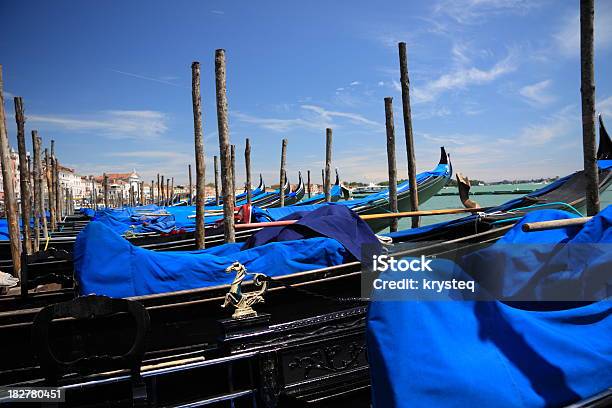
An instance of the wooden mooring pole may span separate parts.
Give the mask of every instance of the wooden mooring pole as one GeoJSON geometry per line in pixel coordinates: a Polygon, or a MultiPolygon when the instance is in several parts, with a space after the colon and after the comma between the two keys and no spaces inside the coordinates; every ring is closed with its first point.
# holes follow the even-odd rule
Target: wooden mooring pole
{"type": "Polygon", "coordinates": [[[109,193],[108,176],[105,172],[103,175],[103,188],[104,200],[104,204],[105,208],[109,208],[109,193]]]}
{"type": "MultiPolygon", "coordinates": [[[[418,194],[416,178],[416,164],[414,148],[410,101],[409,84],[406,43],[401,41],[398,45],[399,49],[400,71],[400,80],[402,95],[402,103],[404,128],[407,156],[408,175],[410,194],[410,209],[414,212],[418,211],[418,194]]],[[[419,227],[419,217],[412,217],[412,228],[419,227]]]]}
{"type": "Polygon", "coordinates": [[[170,194],[170,178],[168,177],[166,177],[166,187],[165,191],[166,201],[166,206],[168,206],[172,203],[170,203],[171,198],[170,194]]]}
{"type": "Polygon", "coordinates": [[[188,190],[188,205],[192,205],[193,186],[192,185],[192,173],[191,164],[189,164],[188,167],[188,181],[189,185],[188,190]]]}
{"type": "Polygon", "coordinates": [[[53,188],[52,165],[52,161],[47,148],[45,148],[45,172],[47,188],[47,197],[48,205],[50,213],[50,227],[52,231],[55,231],[57,227],[56,223],[55,210],[55,202],[53,198],[53,188]]]}
{"type": "Polygon", "coordinates": [[[38,215],[39,221],[42,227],[42,237],[46,240],[48,236],[48,229],[44,203],[43,176],[43,169],[41,157],[42,141],[35,129],[32,132],[33,155],[34,160],[33,164],[34,172],[34,182],[36,194],[35,197],[35,216],[38,215]]]}
{"type": "Polygon", "coordinates": [[[308,198],[311,198],[311,174],[310,170],[307,170],[307,190],[308,198]]]}
{"type": "Polygon", "coordinates": [[[139,205],[141,205],[141,206],[146,204],[145,202],[144,185],[144,181],[141,181],[139,187],[139,205]]]}
{"type": "Polygon", "coordinates": [[[250,207],[252,203],[252,190],[251,167],[251,152],[250,139],[246,137],[245,154],[245,163],[246,179],[247,199],[247,203],[250,207]]]}
{"type": "Polygon", "coordinates": [[[170,194],[169,192],[170,200],[170,204],[172,204],[174,199],[174,177],[171,178],[170,189],[170,194]]]}
{"type": "Polygon", "coordinates": [[[226,73],[225,50],[219,48],[215,53],[216,104],[217,110],[218,130],[220,150],[222,190],[224,214],[224,226],[225,242],[235,242],[234,207],[234,186],[232,185],[231,162],[230,139],[228,119],[228,105],[226,91],[226,73]]]}
{"type": "Polygon", "coordinates": [[[231,144],[230,149],[231,165],[232,183],[233,193],[235,198],[236,190],[236,164],[235,149],[235,145],[231,144]]]}
{"type": "Polygon", "coordinates": [[[17,204],[14,188],[14,177],[7,130],[3,90],[3,86],[2,65],[0,65],[0,159],[2,170],[3,181],[5,210],[7,219],[9,236],[11,255],[13,263],[13,275],[20,278],[21,272],[21,246],[19,226],[17,204]]]}
{"type": "Polygon", "coordinates": [[[205,246],[205,157],[203,133],[201,103],[200,78],[200,62],[193,62],[191,67],[192,69],[192,98],[194,121],[194,134],[195,154],[196,176],[196,231],[195,235],[197,249],[203,249],[205,246]]]}
{"type": "MultiPolygon", "coordinates": [[[[394,213],[398,212],[397,189],[397,173],[395,149],[395,136],[394,129],[393,106],[393,98],[389,97],[384,98],[387,149],[389,184],[389,210],[394,213]]],[[[390,232],[397,232],[398,221],[397,218],[393,218],[390,227],[390,232]]]]}
{"type": "Polygon", "coordinates": [[[218,160],[218,156],[214,156],[214,177],[215,197],[215,205],[218,206],[220,202],[219,185],[219,171],[218,160]]]}
{"type": "Polygon", "coordinates": [[[286,159],[287,139],[283,139],[282,142],[281,149],[280,172],[280,182],[279,186],[280,196],[280,207],[284,207],[285,194],[284,190],[285,178],[286,174],[285,169],[286,163],[286,159]]]}
{"type": "Polygon", "coordinates": [[[586,208],[588,216],[596,215],[600,209],[598,165],[596,155],[595,107],[594,49],[594,0],[580,0],[580,34],[581,56],[581,91],[582,113],[583,145],[584,172],[586,192],[586,208]]]}
{"type": "Polygon", "coordinates": [[[17,128],[17,138],[19,161],[20,187],[20,196],[23,240],[23,247],[27,254],[32,254],[32,249],[30,222],[32,215],[31,201],[30,182],[29,184],[30,177],[27,158],[27,152],[25,140],[25,119],[23,101],[21,97],[14,97],[15,117],[17,128]]]}
{"type": "Polygon", "coordinates": [[[330,203],[331,199],[331,172],[332,150],[332,129],[327,127],[326,132],[326,157],[325,162],[324,185],[325,201],[330,203]]]}
{"type": "MultiPolygon", "coordinates": [[[[58,222],[62,221],[62,207],[63,207],[61,199],[61,186],[59,178],[59,163],[58,158],[52,155],[53,165],[54,188],[56,204],[56,214],[58,222]]],[[[96,208],[97,210],[97,203],[96,208]]]]}
{"type": "Polygon", "coordinates": [[[161,175],[161,194],[160,205],[165,205],[165,188],[164,177],[165,176],[161,175]]]}
{"type": "Polygon", "coordinates": [[[151,204],[153,204],[155,203],[154,188],[154,180],[151,180],[150,191],[149,196],[149,200],[151,204]]]}
{"type": "Polygon", "coordinates": [[[156,203],[159,205],[161,205],[161,199],[160,180],[160,175],[161,174],[157,173],[157,186],[156,203]]]}

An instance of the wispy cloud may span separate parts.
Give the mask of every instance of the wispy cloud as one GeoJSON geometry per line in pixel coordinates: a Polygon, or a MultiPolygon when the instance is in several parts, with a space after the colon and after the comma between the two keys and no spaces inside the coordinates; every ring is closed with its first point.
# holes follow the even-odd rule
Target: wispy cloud
{"type": "Polygon", "coordinates": [[[532,0],[444,0],[437,3],[434,7],[435,14],[443,14],[456,21],[462,24],[472,24],[484,22],[488,16],[493,16],[503,14],[524,14],[533,8],[538,6],[542,1],[532,0]]]}
{"type": "MultiPolygon", "coordinates": [[[[516,70],[516,58],[514,52],[510,52],[505,58],[497,62],[494,66],[487,70],[474,67],[465,67],[457,68],[441,76],[434,80],[428,81],[424,85],[414,88],[412,93],[415,103],[426,102],[432,101],[445,92],[458,89],[464,89],[472,85],[479,85],[489,83],[504,75],[516,70]]],[[[394,85],[396,89],[400,88],[399,83],[394,80],[394,85]]]]}
{"type": "MultiPolygon", "coordinates": [[[[563,55],[567,57],[578,57],[580,54],[580,24],[578,7],[575,7],[576,10],[562,18],[560,22],[559,29],[552,35],[559,51],[563,55]]],[[[595,24],[595,47],[600,50],[609,48],[612,44],[612,3],[608,1],[600,1],[596,3],[595,24]]]]}
{"type": "Polygon", "coordinates": [[[28,121],[33,123],[53,129],[54,128],[75,132],[94,132],[106,137],[114,139],[129,139],[156,138],[164,134],[167,129],[167,118],[165,114],[157,111],[141,110],[112,110],[99,112],[91,115],[81,115],[77,116],[59,115],[31,114],[27,116],[28,121]]]}
{"type": "Polygon", "coordinates": [[[212,14],[223,15],[226,13],[224,11],[220,10],[212,10],[210,11],[212,14]]]}
{"type": "Polygon", "coordinates": [[[319,130],[336,125],[333,118],[339,118],[344,119],[352,123],[377,127],[382,126],[381,124],[356,113],[328,110],[320,106],[306,104],[301,106],[301,109],[311,115],[306,115],[296,118],[264,118],[247,114],[240,112],[233,111],[232,114],[236,119],[242,122],[257,125],[265,129],[277,132],[285,132],[293,129],[302,128],[319,130]]]}
{"type": "Polygon", "coordinates": [[[175,76],[163,76],[158,78],[137,74],[118,70],[110,69],[110,71],[123,75],[128,76],[139,79],[144,80],[160,83],[181,88],[187,88],[183,86],[170,81],[179,78],[175,76]]]}
{"type": "Polygon", "coordinates": [[[361,84],[361,82],[359,81],[352,81],[350,84],[350,86],[356,86],[361,84]]]}
{"type": "Polygon", "coordinates": [[[193,160],[193,156],[185,153],[178,152],[167,150],[146,150],[142,151],[128,151],[116,152],[108,153],[107,156],[114,157],[134,158],[161,159],[174,159],[183,161],[187,161],[193,160]]]}
{"type": "Polygon", "coordinates": [[[277,132],[284,132],[298,128],[321,129],[329,126],[331,124],[303,119],[301,118],[293,118],[289,119],[279,118],[264,118],[251,115],[236,111],[232,111],[231,115],[241,122],[256,125],[264,129],[265,129],[277,132]]]}
{"type": "Polygon", "coordinates": [[[331,122],[332,118],[335,117],[344,118],[349,120],[354,123],[364,124],[368,125],[377,126],[381,126],[381,124],[377,122],[368,119],[361,115],[355,113],[334,111],[325,109],[319,106],[313,105],[301,105],[302,108],[316,113],[322,117],[326,121],[331,122]]]}
{"type": "Polygon", "coordinates": [[[596,107],[598,112],[600,112],[603,116],[604,121],[608,118],[612,119],[612,96],[610,96],[606,98],[597,102],[596,107]]]}
{"type": "Polygon", "coordinates": [[[526,102],[533,106],[540,107],[548,105],[553,102],[554,102],[556,98],[548,92],[552,83],[551,79],[547,79],[534,84],[525,86],[520,89],[519,92],[525,99],[526,102]]]}
{"type": "Polygon", "coordinates": [[[561,137],[566,135],[573,130],[572,122],[577,123],[578,118],[576,114],[574,105],[569,105],[549,116],[541,123],[528,125],[522,128],[514,138],[501,140],[501,142],[509,145],[526,147],[533,146],[541,146],[561,137]]]}

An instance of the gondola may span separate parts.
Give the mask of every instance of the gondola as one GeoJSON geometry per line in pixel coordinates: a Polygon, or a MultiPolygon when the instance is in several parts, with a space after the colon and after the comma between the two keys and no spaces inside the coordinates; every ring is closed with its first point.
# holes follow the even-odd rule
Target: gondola
{"type": "MultiPolygon", "coordinates": [[[[32,258],[34,261],[28,265],[28,272],[31,282],[27,285],[31,290],[40,284],[56,282],[61,283],[63,287],[71,287],[72,265],[72,260],[69,254],[60,259],[55,256],[47,257],[41,254],[32,258]]],[[[310,211],[316,208],[318,204],[312,204],[325,199],[323,194],[313,197],[309,200],[300,201],[304,194],[304,183],[300,172],[298,185],[294,191],[286,195],[286,207],[280,210],[266,211],[267,208],[276,208],[280,200],[277,196],[265,193],[274,198],[266,202],[258,222],[269,221],[274,221],[293,212],[310,211]]],[[[188,250],[194,248],[195,240],[193,232],[184,232],[178,234],[162,235],[151,233],[126,236],[129,241],[138,246],[153,250],[163,251],[176,250],[188,250]]],[[[420,202],[424,202],[440,190],[448,181],[452,173],[452,166],[444,147],[441,147],[441,155],[438,165],[432,171],[420,173],[417,178],[420,202]]],[[[389,211],[388,206],[388,191],[384,191],[359,200],[337,201],[342,205],[349,207],[358,214],[375,214],[389,211]]],[[[207,220],[211,223],[206,234],[207,247],[217,245],[223,242],[223,232],[216,223],[217,218],[207,216],[207,220]]],[[[398,202],[402,211],[408,204],[409,194],[408,182],[398,184],[398,202]]],[[[52,245],[55,249],[71,253],[75,238],[63,237],[61,241],[57,239],[52,245]]],[[[346,192],[340,184],[338,173],[336,171],[336,181],[331,191],[333,199],[340,199],[339,195],[346,192]]],[[[369,224],[376,232],[388,225],[388,221],[369,220],[369,224]]],[[[256,231],[256,229],[240,230],[237,236],[237,241],[243,241],[256,231]]],[[[0,267],[9,272],[11,265],[10,261],[5,261],[0,267]]],[[[286,189],[290,188],[287,182],[286,189]]]]}
{"type": "MultiPolygon", "coordinates": [[[[131,405],[145,400],[159,406],[176,406],[181,404],[232,403],[236,406],[306,406],[351,404],[355,406],[369,406],[369,374],[365,351],[364,331],[367,306],[360,294],[361,263],[349,262],[344,264],[277,277],[270,280],[264,303],[256,305],[258,316],[244,320],[234,320],[220,307],[229,289],[228,285],[135,297],[116,303],[100,297],[82,298],[57,308],[33,309],[0,312],[0,333],[6,345],[0,355],[3,367],[0,373],[0,384],[27,385],[59,384],[73,405],[85,405],[90,402],[131,405]],[[58,360],[64,350],[81,351],[82,347],[72,339],[85,327],[78,324],[85,315],[93,318],[89,326],[96,328],[95,340],[106,347],[105,354],[120,354],[131,347],[132,352],[123,359],[131,364],[104,365],[105,369],[93,369],[57,380],[58,369],[71,369],[52,359],[44,361],[44,371],[39,370],[37,356],[47,356],[48,342],[53,342],[58,360]],[[36,343],[36,352],[30,345],[31,333],[43,340],[36,343]],[[51,324],[53,330],[48,332],[48,322],[53,316],[65,318],[51,324]],[[117,316],[94,317],[116,311],[117,316]]],[[[422,253],[434,255],[464,244],[493,242],[513,225],[519,216],[543,208],[582,209],[584,205],[583,173],[578,172],[519,199],[485,211],[479,215],[391,236],[395,246],[416,240],[422,253]],[[449,238],[430,243],[445,234],[449,238]]],[[[600,190],[604,190],[612,183],[612,163],[600,160],[600,190]]],[[[246,294],[257,288],[255,283],[246,283],[242,288],[246,294]]],[[[600,158],[611,152],[600,151],[600,158]]]]}
{"type": "MultiPolygon", "coordinates": [[[[77,235],[88,222],[80,220],[78,225],[67,220],[60,223],[59,231],[53,233],[51,238],[45,244],[46,247],[53,248],[60,250],[71,251],[77,235]]],[[[264,192],[253,198],[253,203],[264,208],[271,207],[278,205],[280,190],[278,189],[273,192],[264,192]]],[[[136,244],[150,245],[158,237],[163,247],[168,240],[155,234],[144,234],[143,236],[131,235],[127,238],[132,240],[136,244]]],[[[10,258],[10,248],[8,239],[0,241],[0,267],[9,268],[10,258]]],[[[303,182],[300,188],[292,192],[288,179],[283,190],[288,200],[291,196],[294,201],[296,197],[302,197],[304,193],[303,182]]],[[[174,236],[175,240],[185,239],[193,241],[193,233],[186,233],[184,237],[174,236]]],[[[222,206],[214,207],[207,207],[207,211],[213,212],[222,212],[222,206]]],[[[213,237],[219,234],[212,233],[213,237]]],[[[216,237],[211,240],[216,241],[216,237]]],[[[209,227],[214,230],[212,225],[209,227]]],[[[114,211],[114,208],[108,211],[114,211]]]]}
{"type": "MultiPolygon", "coordinates": [[[[330,193],[331,202],[336,202],[341,199],[348,200],[349,198],[349,191],[345,187],[341,185],[337,168],[335,171],[336,178],[334,183],[331,188],[330,193]]],[[[299,206],[313,205],[320,204],[325,202],[325,193],[319,193],[321,194],[314,195],[308,198],[303,199],[294,205],[299,206]]]]}
{"type": "MultiPolygon", "coordinates": [[[[259,178],[259,185],[251,191],[251,197],[255,197],[265,192],[266,188],[262,175],[260,173],[259,178]]],[[[241,200],[242,201],[246,202],[247,194],[246,187],[244,192],[236,195],[235,197],[236,205],[241,204],[241,200]]],[[[205,202],[205,206],[216,205],[216,199],[210,199],[205,202]]],[[[223,204],[223,200],[222,197],[219,197],[219,204],[223,204]]]]}

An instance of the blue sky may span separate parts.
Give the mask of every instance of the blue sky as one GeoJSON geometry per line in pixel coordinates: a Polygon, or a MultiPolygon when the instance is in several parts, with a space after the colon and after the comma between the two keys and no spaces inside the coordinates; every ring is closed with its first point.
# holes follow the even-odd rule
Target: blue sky
{"type": "MultiPolygon", "coordinates": [[[[227,54],[231,140],[238,146],[237,181],[244,180],[244,138],[252,138],[253,172],[262,172],[270,185],[277,180],[281,138],[288,138],[288,177],[295,182],[298,170],[311,170],[318,181],[324,157],[325,126],[334,129],[334,163],[345,180],[379,181],[387,178],[383,97],[394,96],[399,176],[406,174],[397,49],[397,41],[407,41],[412,92],[413,121],[418,170],[427,170],[437,162],[439,145],[446,145],[456,169],[473,178],[488,180],[562,175],[581,168],[580,85],[578,0],[440,0],[436,1],[310,1],[306,2],[268,1],[128,1],[25,1],[0,3],[2,18],[0,52],[8,114],[13,114],[12,95],[24,96],[28,130],[38,129],[46,144],[54,137],[61,161],[84,174],[138,170],[148,181],[158,172],[185,182],[188,163],[193,163],[193,126],[191,106],[191,61],[201,61],[207,179],[212,180],[212,156],[218,152],[214,88],[214,50],[225,47],[227,54]]],[[[604,75],[612,71],[612,1],[596,1],[596,79],[598,108],[612,125],[612,80],[604,75]]],[[[14,146],[15,124],[9,116],[9,130],[14,146]]]]}

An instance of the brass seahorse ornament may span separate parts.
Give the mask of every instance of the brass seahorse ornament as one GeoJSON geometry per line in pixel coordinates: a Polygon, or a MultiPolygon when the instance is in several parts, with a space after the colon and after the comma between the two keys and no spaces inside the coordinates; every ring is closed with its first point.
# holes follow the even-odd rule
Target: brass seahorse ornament
{"type": "Polygon", "coordinates": [[[248,274],[246,267],[236,260],[233,264],[226,268],[226,273],[231,273],[235,271],[236,275],[226,296],[222,307],[226,307],[231,304],[236,309],[232,316],[232,319],[243,319],[257,316],[257,312],[251,307],[255,304],[264,302],[263,296],[267,290],[268,283],[266,275],[259,273],[253,274],[253,282],[255,286],[260,288],[259,290],[247,293],[242,293],[241,286],[243,281],[248,274]]]}

